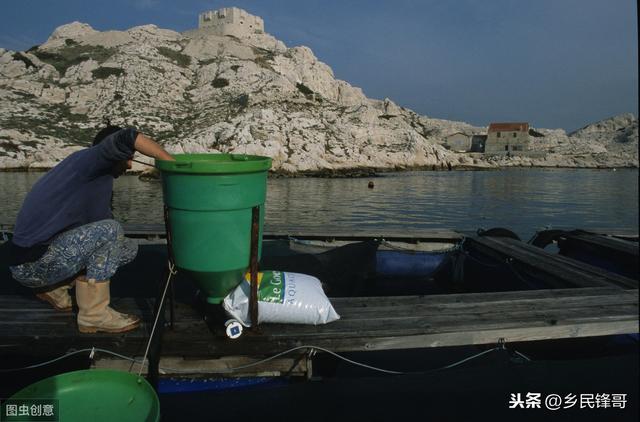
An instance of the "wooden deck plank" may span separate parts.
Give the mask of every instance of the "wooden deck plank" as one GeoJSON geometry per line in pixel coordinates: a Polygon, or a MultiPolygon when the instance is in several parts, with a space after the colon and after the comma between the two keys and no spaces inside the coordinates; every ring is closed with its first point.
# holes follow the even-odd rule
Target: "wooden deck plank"
{"type": "MultiPolygon", "coordinates": [[[[269,336],[263,332],[258,336],[246,335],[234,342],[216,341],[212,338],[209,342],[202,341],[197,344],[190,343],[190,347],[195,347],[212,354],[266,354],[275,353],[286,348],[312,344],[321,347],[325,347],[335,351],[362,351],[386,348],[417,348],[495,343],[502,337],[508,342],[580,337],[631,333],[639,331],[637,317],[628,316],[610,319],[570,320],[553,323],[545,321],[531,321],[526,325],[517,324],[510,326],[504,323],[454,326],[426,329],[401,335],[396,331],[389,333],[378,332],[376,336],[370,336],[365,333],[346,336],[328,336],[300,337],[291,335],[287,336],[269,336]]],[[[164,350],[167,354],[182,349],[175,331],[166,334],[164,350]]]]}
{"type": "Polygon", "coordinates": [[[610,286],[631,289],[638,289],[638,281],[621,276],[587,264],[570,259],[560,255],[548,253],[544,250],[513,239],[490,237],[475,237],[467,239],[465,244],[468,248],[477,249],[482,253],[500,257],[504,260],[511,259],[511,264],[520,266],[535,272],[535,275],[553,283],[554,278],[557,285],[564,285],[583,287],[610,286]]]}
{"type": "Polygon", "coordinates": [[[479,312],[451,315],[408,316],[396,317],[392,316],[363,319],[346,319],[323,326],[306,327],[302,326],[279,326],[275,324],[264,327],[263,334],[275,337],[292,336],[299,338],[304,337],[339,337],[363,335],[368,336],[413,335],[422,333],[429,330],[436,330],[442,332],[454,330],[462,326],[475,329],[524,327],[537,324],[544,325],[552,325],[566,321],[579,322],[587,322],[623,318],[638,311],[637,305],[617,305],[606,307],[589,309],[578,307],[565,309],[488,312],[479,312]]]}
{"type": "MultiPolygon", "coordinates": [[[[391,229],[372,230],[368,229],[349,229],[348,231],[331,229],[324,229],[320,231],[316,229],[295,228],[271,228],[266,224],[263,233],[263,239],[279,239],[298,238],[318,240],[353,240],[379,239],[407,241],[457,242],[463,239],[464,235],[453,230],[441,229],[417,229],[410,231],[391,229]]],[[[165,238],[165,228],[163,224],[148,224],[124,223],[123,228],[128,236],[161,238],[165,238]]],[[[0,224],[0,231],[12,232],[14,226],[10,224],[0,224]]]]}
{"type": "MultiPolygon", "coordinates": [[[[398,314],[401,309],[410,310],[423,310],[427,313],[452,313],[471,310],[483,307],[498,309],[512,308],[530,305],[552,307],[556,305],[562,307],[568,304],[592,305],[611,303],[633,303],[637,296],[637,291],[605,287],[605,288],[562,289],[483,293],[479,294],[444,294],[424,296],[397,296],[341,298],[331,298],[334,307],[341,315],[348,313],[354,314],[365,313],[387,312],[389,307],[398,314]]],[[[40,319],[46,317],[54,320],[66,320],[73,317],[71,313],[59,312],[34,297],[18,296],[0,296],[0,319],[0,323],[13,324],[13,318],[28,319],[40,319]]],[[[152,300],[146,298],[141,306],[139,301],[129,298],[118,298],[113,301],[113,306],[126,312],[134,312],[146,318],[151,317],[152,300]]],[[[192,307],[183,303],[176,303],[176,311],[180,320],[199,320],[202,316],[192,307]]]]}
{"type": "Polygon", "coordinates": [[[601,235],[579,231],[573,231],[560,236],[557,240],[561,255],[587,263],[591,263],[607,270],[629,278],[637,280],[639,275],[639,246],[638,241],[626,240],[610,236],[601,235]]]}
{"type": "MultiPolygon", "coordinates": [[[[610,321],[598,321],[560,324],[540,326],[486,328],[462,327],[450,332],[439,332],[435,331],[412,335],[375,336],[313,338],[313,342],[291,336],[276,339],[268,337],[244,335],[241,341],[232,341],[217,337],[203,338],[201,330],[196,340],[187,339],[176,331],[165,332],[162,356],[182,356],[211,357],[237,355],[262,356],[277,353],[290,348],[309,344],[338,352],[418,348],[490,344],[496,344],[503,338],[506,342],[546,340],[632,333],[638,331],[638,320],[633,318],[610,321]]],[[[0,353],[5,352],[46,355],[60,354],[73,349],[99,347],[129,355],[138,355],[143,352],[145,344],[143,340],[133,341],[123,336],[120,340],[109,337],[79,338],[67,339],[58,338],[46,339],[30,339],[12,343],[5,340],[0,348],[0,353]],[[47,351],[42,350],[43,343],[46,343],[47,351]]]]}
{"type": "MultiPolygon", "coordinates": [[[[547,303],[545,309],[557,309],[577,307],[598,307],[606,305],[626,305],[636,303],[637,299],[628,294],[627,297],[608,296],[604,297],[593,296],[587,300],[583,298],[549,299],[525,300],[513,302],[496,302],[491,305],[483,304],[448,304],[434,305],[424,304],[395,307],[392,311],[397,315],[427,316],[434,315],[448,315],[466,312],[471,314],[481,312],[489,308],[496,312],[520,310],[524,311],[537,309],[547,303]]],[[[339,312],[341,317],[353,320],[360,319],[391,318],[397,317],[386,315],[386,307],[368,307],[364,308],[347,308],[339,312]]]]}
{"type": "MultiPolygon", "coordinates": [[[[536,303],[546,306],[551,306],[555,303],[562,304],[567,300],[588,303],[597,301],[601,298],[605,300],[635,300],[638,294],[638,290],[625,290],[608,288],[557,289],[478,293],[440,294],[432,295],[380,297],[330,298],[334,308],[339,311],[365,309],[392,308],[420,306],[427,307],[451,307],[465,310],[469,306],[483,305],[488,308],[502,305],[515,305],[523,303],[536,303]]],[[[0,312],[9,313],[21,313],[24,318],[35,313],[47,314],[54,318],[69,318],[72,314],[68,312],[58,312],[45,303],[33,297],[25,296],[12,296],[0,295],[0,312]]],[[[134,311],[147,316],[151,316],[152,299],[117,298],[113,301],[112,305],[127,312],[134,311]]],[[[200,319],[200,315],[196,309],[185,303],[176,303],[176,310],[182,319],[200,319]]]]}
{"type": "Polygon", "coordinates": [[[594,233],[592,234],[602,235],[622,237],[632,239],[638,239],[639,234],[638,229],[626,228],[613,228],[591,227],[581,227],[580,229],[585,232],[594,233]]]}
{"type": "Polygon", "coordinates": [[[638,243],[609,236],[585,232],[571,232],[561,237],[571,240],[582,242],[614,251],[638,258],[639,254],[639,247],[638,243]]]}
{"type": "MultiPolygon", "coordinates": [[[[519,249],[523,247],[525,252],[537,257],[541,256],[560,266],[561,268],[565,268],[570,271],[585,272],[592,274],[596,277],[598,277],[606,283],[610,284],[612,282],[617,285],[622,285],[627,286],[629,279],[609,272],[598,267],[597,267],[567,258],[561,255],[549,253],[539,248],[537,248],[527,244],[523,244],[512,239],[504,240],[513,249],[519,249]],[[539,252],[543,252],[543,254],[539,254],[539,252]]],[[[632,288],[637,288],[637,284],[632,288]]]]}
{"type": "Polygon", "coordinates": [[[497,312],[522,310],[543,308],[548,309],[559,309],[578,306],[582,307],[597,306],[612,304],[632,304],[637,303],[636,291],[625,291],[625,293],[617,295],[602,295],[567,297],[553,297],[525,298],[496,301],[489,300],[485,303],[469,301],[458,301],[447,303],[438,303],[441,301],[432,301],[426,300],[422,303],[414,303],[407,306],[398,301],[394,306],[384,306],[373,303],[367,306],[352,306],[346,307],[334,302],[334,307],[340,315],[351,318],[376,318],[382,314],[382,318],[389,317],[389,313],[420,316],[425,315],[435,315],[439,314],[454,315],[462,313],[482,312],[488,310],[493,310],[497,312]]]}
{"type": "Polygon", "coordinates": [[[417,304],[462,304],[483,303],[522,300],[590,296],[620,295],[621,289],[615,287],[590,287],[586,288],[554,289],[510,291],[475,293],[462,293],[433,295],[365,297],[348,297],[330,298],[334,307],[382,306],[399,306],[417,304]]]}
{"type": "MultiPolygon", "coordinates": [[[[175,329],[164,332],[163,356],[265,355],[304,344],[311,344],[339,351],[374,350],[397,348],[431,347],[493,343],[502,337],[510,341],[519,341],[618,334],[638,331],[638,291],[609,288],[578,289],[400,297],[390,298],[343,298],[334,300],[335,309],[344,316],[341,320],[322,326],[263,324],[258,333],[249,332],[237,340],[225,339],[221,322],[208,326],[199,312],[186,304],[177,305],[175,329]]],[[[118,308],[123,311],[143,312],[146,321],[140,329],[126,334],[81,335],[77,332],[74,315],[57,313],[44,304],[25,297],[0,296],[0,353],[13,353],[58,354],[73,348],[100,347],[127,354],[139,355],[143,351],[150,329],[151,316],[148,311],[150,302],[120,299],[118,308]],[[29,309],[22,316],[15,311],[29,309]]]]}
{"type": "Polygon", "coordinates": [[[490,245],[494,248],[507,253],[512,257],[526,263],[535,265],[555,274],[562,274],[566,280],[571,280],[578,285],[585,286],[604,286],[611,285],[610,278],[619,278],[614,275],[595,267],[591,267],[583,263],[572,260],[556,254],[552,254],[540,249],[513,239],[501,238],[488,238],[479,238],[485,241],[485,245],[490,245]]]}

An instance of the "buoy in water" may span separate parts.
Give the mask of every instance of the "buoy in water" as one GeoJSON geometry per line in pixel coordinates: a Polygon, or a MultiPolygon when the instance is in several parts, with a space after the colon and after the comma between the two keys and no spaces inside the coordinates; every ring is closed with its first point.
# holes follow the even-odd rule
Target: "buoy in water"
{"type": "Polygon", "coordinates": [[[374,183],[373,181],[369,181],[368,186],[369,189],[373,189],[374,187],[374,183]]]}

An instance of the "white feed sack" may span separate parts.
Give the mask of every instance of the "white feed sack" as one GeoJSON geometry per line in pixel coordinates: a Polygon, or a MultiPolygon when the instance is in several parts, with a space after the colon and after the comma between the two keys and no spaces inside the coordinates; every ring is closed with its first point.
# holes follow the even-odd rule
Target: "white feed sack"
{"type": "MultiPolygon", "coordinates": [[[[306,324],[317,325],[329,323],[340,318],[323,291],[320,280],[312,276],[302,274],[276,271],[258,272],[258,316],[259,322],[306,324]]],[[[243,282],[230,293],[223,301],[223,306],[229,315],[247,327],[251,325],[249,313],[250,279],[251,274],[247,273],[243,282]]]]}

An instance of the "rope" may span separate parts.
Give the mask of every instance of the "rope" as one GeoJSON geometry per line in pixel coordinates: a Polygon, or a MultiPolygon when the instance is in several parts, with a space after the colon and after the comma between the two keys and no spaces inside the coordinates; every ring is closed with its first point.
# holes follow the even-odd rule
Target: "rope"
{"type": "Polygon", "coordinates": [[[304,349],[310,349],[311,354],[314,354],[318,350],[325,352],[333,356],[343,360],[354,365],[362,367],[376,371],[394,375],[403,374],[403,372],[393,371],[375,367],[352,360],[338,354],[332,351],[321,347],[310,345],[306,345],[302,346],[299,346],[280,353],[260,361],[238,367],[232,369],[235,370],[244,369],[261,364],[278,357],[292,352],[297,350],[304,349]]]}
{"type": "Polygon", "coordinates": [[[479,353],[470,357],[464,359],[455,363],[439,368],[428,371],[429,372],[433,372],[445,369],[449,369],[460,365],[466,362],[491,352],[502,349],[502,347],[496,347],[479,353]]]}
{"type": "Polygon", "coordinates": [[[527,356],[515,350],[513,352],[527,361],[532,361],[530,360],[532,359],[527,356]]]}
{"type": "MultiPolygon", "coordinates": [[[[304,349],[309,349],[312,356],[318,350],[322,351],[353,365],[380,372],[395,375],[404,375],[414,373],[425,373],[425,371],[408,372],[404,372],[385,369],[380,368],[352,360],[330,350],[321,347],[310,345],[303,345],[285,351],[264,359],[245,365],[233,368],[229,368],[219,371],[221,373],[233,372],[259,365],[276,358],[290,353],[297,350],[304,349]]],[[[501,348],[497,347],[479,353],[466,358],[460,361],[438,368],[433,369],[426,371],[427,373],[452,368],[491,352],[501,348]]],[[[162,367],[163,370],[173,371],[179,373],[210,373],[210,371],[202,370],[204,371],[182,370],[174,368],[162,367]]]]}
{"type": "Polygon", "coordinates": [[[176,274],[177,274],[174,267],[173,262],[169,261],[169,272],[168,276],[161,299],[152,329],[146,348],[140,368],[138,375],[140,377],[146,360],[155,331],[159,318],[161,311],[162,313],[163,305],[170,281],[171,277],[176,274]]]}
{"type": "MultiPolygon", "coordinates": [[[[321,347],[310,345],[304,345],[289,349],[269,357],[249,364],[236,367],[219,370],[214,373],[230,373],[262,364],[279,357],[301,349],[309,349],[312,356],[318,350],[325,352],[348,363],[368,369],[394,375],[419,374],[434,372],[452,368],[491,352],[498,350],[504,349],[504,345],[481,352],[446,366],[425,371],[407,372],[403,372],[384,369],[369,365],[349,359],[335,352],[321,347]]],[[[74,355],[89,352],[89,357],[93,358],[95,352],[100,352],[115,356],[136,363],[140,363],[141,368],[148,364],[145,356],[142,360],[123,355],[106,349],[92,347],[91,349],[87,348],[74,351],[48,361],[36,364],[18,368],[4,369],[0,369],[0,373],[5,373],[14,372],[42,367],[74,355]]],[[[167,367],[160,367],[161,370],[189,374],[206,373],[208,374],[213,372],[206,370],[199,371],[189,370],[184,370],[167,367]]],[[[515,350],[513,351],[528,361],[532,360],[515,350]]]]}

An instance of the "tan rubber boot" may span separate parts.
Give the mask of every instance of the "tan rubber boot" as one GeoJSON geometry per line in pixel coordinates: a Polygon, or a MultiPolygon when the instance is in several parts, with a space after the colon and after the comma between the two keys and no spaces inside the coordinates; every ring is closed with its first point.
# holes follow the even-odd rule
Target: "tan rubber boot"
{"type": "Polygon", "coordinates": [[[72,310],[72,300],[69,294],[68,290],[73,287],[73,282],[72,284],[64,285],[51,290],[38,293],[36,293],[36,297],[51,304],[57,311],[68,312],[72,310]]]}
{"type": "Polygon", "coordinates": [[[134,316],[121,313],[116,311],[109,306],[110,300],[110,280],[102,281],[89,280],[76,282],[76,297],[79,310],[77,320],[79,331],[83,333],[92,333],[101,332],[118,333],[133,330],[139,325],[140,319],[134,316]]]}

